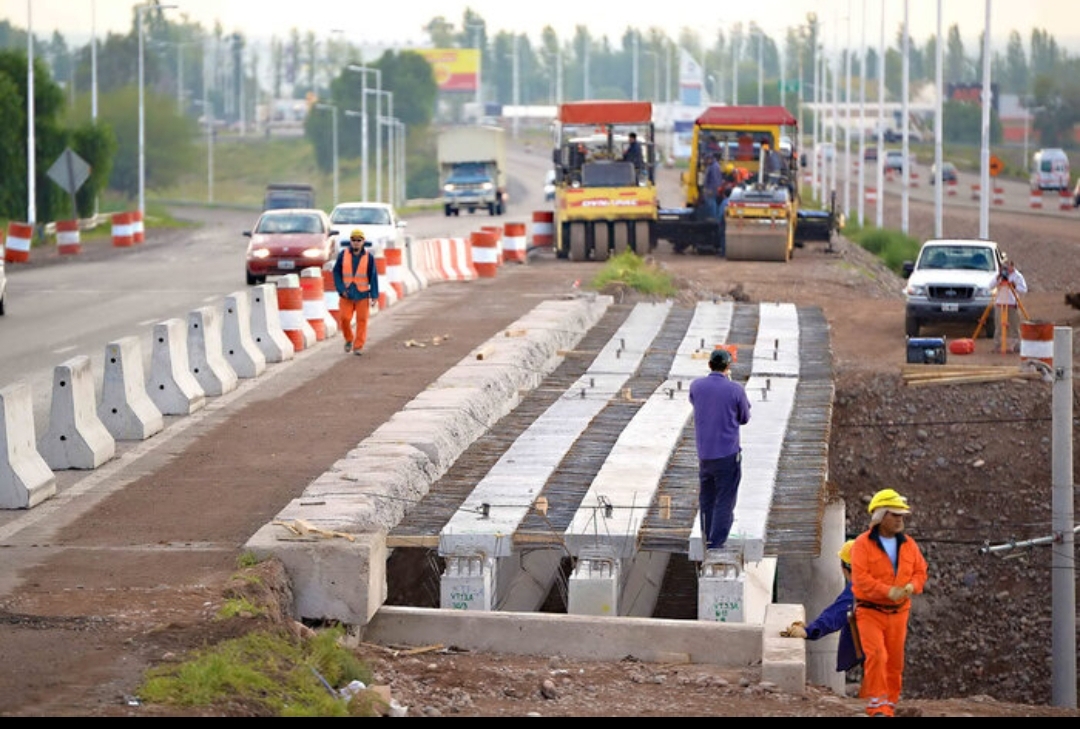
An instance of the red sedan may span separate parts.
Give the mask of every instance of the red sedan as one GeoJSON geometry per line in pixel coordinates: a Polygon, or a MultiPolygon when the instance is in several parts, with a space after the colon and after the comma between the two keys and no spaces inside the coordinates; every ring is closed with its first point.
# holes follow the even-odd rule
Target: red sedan
{"type": "Polygon", "coordinates": [[[267,276],[277,276],[300,272],[305,267],[321,267],[335,259],[338,252],[337,234],[327,214],[319,209],[302,208],[270,210],[261,213],[252,231],[244,231],[243,235],[249,238],[246,255],[246,276],[248,285],[255,285],[266,282],[267,276]]]}

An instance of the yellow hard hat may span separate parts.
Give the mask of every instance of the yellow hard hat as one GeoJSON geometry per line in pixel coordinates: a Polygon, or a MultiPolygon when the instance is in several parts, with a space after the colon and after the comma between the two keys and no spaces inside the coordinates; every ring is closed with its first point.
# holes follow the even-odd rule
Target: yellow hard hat
{"type": "Polygon", "coordinates": [[[350,240],[365,240],[365,235],[362,229],[356,228],[351,231],[350,236],[350,240]]]}
{"type": "Polygon", "coordinates": [[[723,171],[725,174],[729,174],[733,172],[735,168],[732,162],[727,162],[723,167],[723,171]]]}
{"type": "Polygon", "coordinates": [[[843,563],[849,566],[851,565],[851,559],[852,549],[855,539],[847,540],[838,552],[838,556],[843,563]]]}
{"type": "Polygon", "coordinates": [[[908,506],[907,499],[892,489],[883,489],[874,494],[870,502],[868,510],[871,515],[880,508],[885,508],[893,512],[904,514],[910,513],[910,507],[908,506]]]}

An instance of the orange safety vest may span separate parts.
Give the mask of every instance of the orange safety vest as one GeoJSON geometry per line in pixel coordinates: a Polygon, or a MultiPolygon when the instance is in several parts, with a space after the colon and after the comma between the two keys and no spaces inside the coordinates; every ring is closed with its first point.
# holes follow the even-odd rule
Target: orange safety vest
{"type": "Polygon", "coordinates": [[[368,259],[369,254],[366,250],[360,255],[359,262],[359,266],[354,266],[352,248],[346,248],[342,260],[342,278],[345,289],[347,290],[350,284],[355,284],[359,292],[364,293],[370,291],[370,283],[367,274],[369,264],[368,259]]]}

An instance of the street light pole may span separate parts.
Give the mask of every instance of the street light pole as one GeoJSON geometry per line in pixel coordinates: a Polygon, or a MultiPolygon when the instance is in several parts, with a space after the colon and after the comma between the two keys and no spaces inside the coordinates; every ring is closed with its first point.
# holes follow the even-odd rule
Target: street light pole
{"type": "MultiPolygon", "coordinates": [[[[363,121],[365,114],[360,111],[347,109],[343,111],[346,117],[359,118],[361,119],[361,132],[363,135],[363,130],[364,126],[363,121]]],[[[361,165],[361,180],[362,178],[361,186],[365,188],[366,176],[366,158],[361,165]]],[[[361,200],[366,199],[365,195],[361,194],[361,200]]]]}
{"type": "Polygon", "coordinates": [[[27,0],[27,55],[28,59],[27,86],[28,129],[27,134],[27,167],[28,175],[27,179],[28,199],[27,223],[32,229],[36,222],[36,177],[35,153],[36,149],[34,127],[35,129],[35,112],[34,97],[35,93],[34,76],[33,35],[31,17],[31,0],[27,0]]]}
{"type": "Polygon", "coordinates": [[[764,37],[759,27],[757,31],[758,39],[758,106],[764,106],[763,90],[764,86],[763,59],[763,43],[764,37]]]}
{"type": "Polygon", "coordinates": [[[361,132],[362,136],[361,145],[361,200],[369,199],[368,162],[368,141],[369,137],[366,99],[368,90],[366,84],[367,73],[372,73],[376,75],[377,88],[381,89],[381,69],[361,65],[349,64],[346,69],[361,74],[362,85],[361,102],[361,132]]]}
{"type": "Polygon", "coordinates": [[[367,91],[376,95],[376,111],[375,111],[377,123],[376,128],[376,200],[384,202],[382,191],[382,141],[381,128],[378,123],[378,119],[382,114],[382,110],[381,99],[384,94],[388,97],[388,108],[389,112],[388,116],[393,116],[393,92],[377,89],[367,91]]]}
{"type": "Polygon", "coordinates": [[[333,199],[334,207],[339,203],[339,180],[338,157],[338,137],[337,106],[332,104],[320,103],[316,103],[315,107],[319,109],[329,110],[332,114],[332,159],[333,181],[333,199]]]}
{"type": "Polygon", "coordinates": [[[145,216],[145,110],[144,87],[144,25],[143,12],[148,9],[155,8],[159,10],[176,8],[176,5],[163,5],[144,4],[135,6],[138,28],[138,98],[139,102],[138,131],[138,153],[139,173],[138,180],[139,214],[145,216]]]}

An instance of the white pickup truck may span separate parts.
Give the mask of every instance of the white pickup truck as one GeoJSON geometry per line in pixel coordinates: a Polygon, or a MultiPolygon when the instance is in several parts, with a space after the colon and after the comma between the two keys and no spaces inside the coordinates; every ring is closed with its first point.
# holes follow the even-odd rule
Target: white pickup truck
{"type": "Polygon", "coordinates": [[[945,322],[970,322],[974,330],[983,314],[988,313],[981,332],[986,338],[993,338],[995,330],[995,318],[991,305],[994,300],[1005,256],[996,242],[978,239],[932,239],[923,243],[916,262],[904,262],[903,268],[906,281],[904,292],[906,302],[905,317],[905,332],[908,337],[918,337],[922,325],[945,322]]]}

